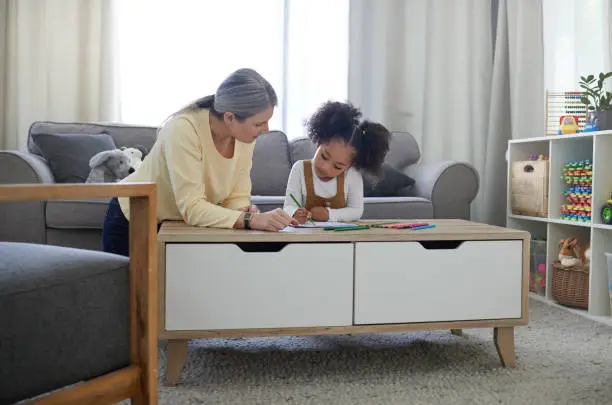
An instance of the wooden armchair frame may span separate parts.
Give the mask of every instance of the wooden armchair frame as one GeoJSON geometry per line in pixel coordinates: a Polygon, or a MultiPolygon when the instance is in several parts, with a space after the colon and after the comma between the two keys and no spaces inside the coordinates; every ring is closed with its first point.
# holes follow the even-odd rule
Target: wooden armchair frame
{"type": "Polygon", "coordinates": [[[130,291],[130,366],[70,387],[53,392],[34,401],[38,405],[114,404],[128,398],[135,405],[157,405],[158,368],[157,353],[158,342],[157,257],[156,185],[152,183],[133,183],[129,184],[54,184],[50,185],[24,184],[0,185],[0,202],[41,201],[61,199],[82,199],[112,197],[130,197],[130,260],[129,269],[130,291]]]}

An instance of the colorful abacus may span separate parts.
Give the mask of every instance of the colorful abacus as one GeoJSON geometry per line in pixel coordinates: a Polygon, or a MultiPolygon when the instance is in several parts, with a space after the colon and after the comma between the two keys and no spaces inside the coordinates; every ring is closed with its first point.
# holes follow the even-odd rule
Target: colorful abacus
{"type": "Polygon", "coordinates": [[[592,177],[592,164],[591,160],[581,160],[583,161],[569,162],[564,166],[561,178],[564,182],[570,186],[567,190],[562,193],[568,203],[561,205],[560,219],[583,222],[591,222],[591,217],[592,177]]]}

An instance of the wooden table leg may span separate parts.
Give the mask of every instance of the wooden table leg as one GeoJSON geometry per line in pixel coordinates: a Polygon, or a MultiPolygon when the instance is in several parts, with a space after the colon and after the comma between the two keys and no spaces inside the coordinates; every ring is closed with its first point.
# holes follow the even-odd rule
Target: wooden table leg
{"type": "Polygon", "coordinates": [[[451,333],[454,335],[459,336],[463,336],[463,334],[462,329],[451,329],[451,333]]]}
{"type": "Polygon", "coordinates": [[[167,349],[168,352],[167,357],[167,364],[165,377],[165,386],[176,386],[177,383],[186,360],[188,344],[188,340],[179,339],[181,340],[168,340],[167,349]]]}
{"type": "Polygon", "coordinates": [[[514,327],[495,327],[494,330],[494,340],[501,362],[504,367],[515,367],[516,363],[515,353],[514,334],[514,327]]]}

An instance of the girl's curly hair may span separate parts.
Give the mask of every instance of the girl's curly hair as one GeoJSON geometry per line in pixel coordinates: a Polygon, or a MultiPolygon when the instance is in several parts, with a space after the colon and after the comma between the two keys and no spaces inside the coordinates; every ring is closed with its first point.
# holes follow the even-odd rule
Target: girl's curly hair
{"type": "Polygon", "coordinates": [[[365,171],[377,175],[381,169],[386,155],[389,149],[391,134],[383,125],[366,120],[359,122],[362,115],[360,110],[348,102],[339,102],[327,101],[321,105],[306,123],[308,136],[317,146],[338,139],[354,147],[356,152],[353,163],[356,169],[365,171]]]}

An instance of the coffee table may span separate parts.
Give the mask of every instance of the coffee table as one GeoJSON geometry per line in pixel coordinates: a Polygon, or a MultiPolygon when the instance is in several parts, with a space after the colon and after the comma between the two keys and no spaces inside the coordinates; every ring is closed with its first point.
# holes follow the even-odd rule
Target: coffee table
{"type": "Polygon", "coordinates": [[[185,361],[189,339],[202,338],[372,333],[448,329],[457,335],[465,328],[493,328],[493,337],[502,365],[511,367],[515,366],[514,327],[528,324],[528,276],[530,236],[528,232],[461,220],[428,220],[436,228],[416,230],[371,229],[348,231],[328,231],[321,229],[300,229],[276,233],[191,227],[181,222],[164,222],[158,234],[159,251],[160,339],[168,340],[168,359],[165,384],[171,386],[176,384],[185,361]]]}

